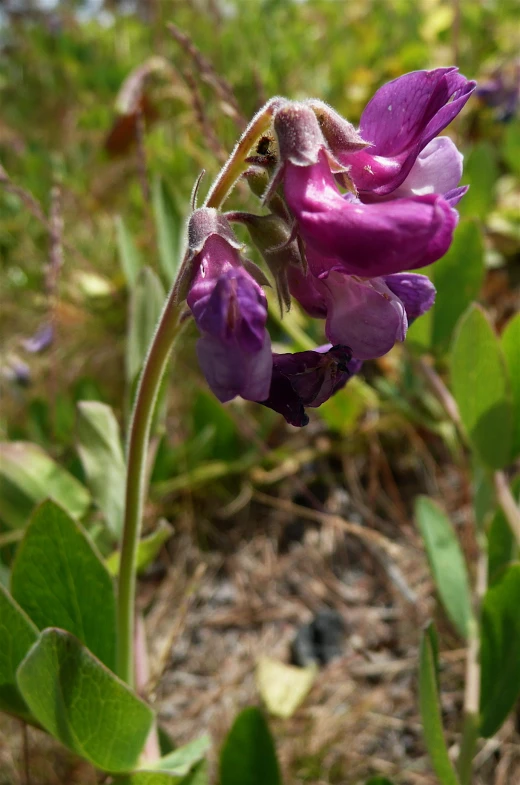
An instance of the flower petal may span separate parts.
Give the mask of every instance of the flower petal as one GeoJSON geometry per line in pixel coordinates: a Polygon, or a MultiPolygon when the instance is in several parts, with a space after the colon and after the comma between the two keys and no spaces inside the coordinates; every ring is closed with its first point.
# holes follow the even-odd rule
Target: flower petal
{"type": "Polygon", "coordinates": [[[385,276],[383,276],[382,280],[396,297],[401,301],[405,309],[409,324],[415,319],[428,311],[434,304],[436,292],[434,285],[427,276],[410,273],[404,273],[385,276]]]}
{"type": "Polygon", "coordinates": [[[392,349],[396,341],[404,341],[408,324],[404,305],[385,283],[383,279],[374,279],[370,281],[359,281],[354,278],[337,273],[331,273],[324,283],[328,290],[330,299],[325,331],[328,339],[334,344],[340,344],[349,346],[355,359],[366,360],[382,356],[392,349]]]}
{"type": "Polygon", "coordinates": [[[310,268],[314,275],[325,277],[329,271],[334,269],[365,277],[374,277],[422,267],[440,258],[450,246],[458,215],[441,196],[434,194],[365,205],[348,195],[344,197],[339,193],[325,158],[323,156],[318,164],[306,167],[286,166],[285,193],[287,202],[298,223],[300,232],[312,254],[315,263],[308,257],[310,268]],[[320,265],[320,257],[327,259],[320,265]]]}
{"type": "Polygon", "coordinates": [[[404,197],[418,196],[432,193],[445,194],[457,187],[462,175],[463,156],[449,137],[439,137],[432,140],[418,155],[408,175],[402,184],[392,193],[392,197],[404,197]]]}
{"type": "Polygon", "coordinates": [[[235,342],[224,342],[208,334],[204,334],[197,343],[196,350],[200,366],[212,391],[221,402],[226,402],[238,395],[248,400],[256,401],[268,398],[271,381],[272,368],[271,345],[269,335],[265,332],[263,348],[255,353],[245,351],[235,342]]]}

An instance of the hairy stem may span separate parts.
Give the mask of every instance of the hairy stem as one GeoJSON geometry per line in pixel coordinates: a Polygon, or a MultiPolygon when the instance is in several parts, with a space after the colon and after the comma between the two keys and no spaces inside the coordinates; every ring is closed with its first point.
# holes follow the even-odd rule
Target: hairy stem
{"type": "Polygon", "coordinates": [[[134,686],[134,654],[133,649],[135,620],[136,560],[137,549],[140,536],[145,493],[145,475],[147,452],[152,419],[158,394],[169,356],[181,326],[178,320],[178,306],[172,289],[168,297],[147,355],[139,383],[130,425],[127,449],[127,466],[124,525],[121,548],[121,558],[118,585],[117,623],[118,631],[118,674],[129,686],[134,686]]]}
{"type": "Polygon", "coordinates": [[[240,176],[248,167],[245,159],[256,141],[269,127],[276,107],[282,99],[275,97],[270,100],[253,118],[236,145],[228,160],[222,169],[209,192],[205,202],[206,207],[219,208],[240,176]]]}

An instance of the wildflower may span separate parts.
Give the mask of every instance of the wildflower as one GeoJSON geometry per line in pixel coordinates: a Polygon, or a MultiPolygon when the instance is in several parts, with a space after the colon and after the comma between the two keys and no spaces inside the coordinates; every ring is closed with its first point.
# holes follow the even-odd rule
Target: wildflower
{"type": "MultiPolygon", "coordinates": [[[[265,327],[267,318],[267,303],[264,292],[251,273],[244,267],[239,251],[240,245],[226,219],[214,210],[203,208],[194,212],[190,220],[188,259],[192,274],[187,297],[187,303],[202,334],[197,346],[198,359],[209,385],[218,399],[225,402],[239,395],[249,400],[256,400],[268,397],[272,371],[270,339],[265,327]]],[[[249,268],[260,279],[261,272],[249,264],[249,268]]]]}
{"type": "Polygon", "coordinates": [[[283,415],[288,423],[300,427],[306,425],[309,419],[305,411],[305,407],[318,407],[345,385],[350,378],[360,370],[362,363],[358,360],[353,360],[349,347],[329,344],[310,351],[282,354],[272,353],[273,369],[269,395],[266,399],[259,402],[283,415]]]}

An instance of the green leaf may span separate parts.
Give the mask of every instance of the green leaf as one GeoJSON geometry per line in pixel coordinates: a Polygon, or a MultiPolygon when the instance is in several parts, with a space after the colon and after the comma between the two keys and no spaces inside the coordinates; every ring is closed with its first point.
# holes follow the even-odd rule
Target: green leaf
{"type": "Polygon", "coordinates": [[[220,762],[220,785],[277,785],[281,785],[281,778],[274,745],[267,723],[261,711],[255,707],[250,707],[243,710],[236,718],[222,748],[220,762]]]}
{"type": "Polygon", "coordinates": [[[471,594],[465,561],[455,532],[449,520],[437,504],[425,496],[421,496],[416,499],[415,512],[417,521],[426,549],[428,558],[439,596],[448,616],[462,637],[467,637],[468,624],[472,617],[471,594]]]}
{"type": "MultiPolygon", "coordinates": [[[[140,540],[137,551],[136,568],[138,573],[144,571],[153,561],[159,552],[162,546],[171,536],[174,530],[172,526],[165,520],[161,518],[155,531],[149,535],[140,540]]],[[[105,564],[111,575],[115,576],[119,573],[120,559],[120,551],[115,551],[105,560],[105,564]]]]}
{"type": "Polygon", "coordinates": [[[35,512],[17,552],[12,571],[11,588],[13,597],[29,616],[39,629],[52,626],[63,628],[77,636],[100,660],[113,670],[115,663],[115,599],[112,579],[87,536],[77,523],[61,508],[52,501],[45,501],[35,512]]]}
{"type": "Polygon", "coordinates": [[[60,629],[48,629],[43,632],[18,669],[17,678],[20,690],[32,713],[45,729],[70,749],[102,770],[116,773],[130,770],[135,766],[152,724],[153,712],[136,695],[72,635],[60,629]]]}
{"type": "Polygon", "coordinates": [[[60,504],[74,517],[80,518],[86,511],[90,503],[90,496],[86,488],[68,472],[60,466],[37,445],[29,442],[15,441],[0,443],[0,517],[10,528],[19,528],[24,526],[35,506],[50,496],[60,504]]]}
{"type": "Polygon", "coordinates": [[[16,681],[16,670],[30,648],[38,638],[38,630],[1,584],[0,586],[0,709],[24,717],[28,717],[29,713],[18,689],[16,681]]]}
{"type": "Polygon", "coordinates": [[[183,226],[183,218],[165,181],[158,176],[153,183],[152,201],[157,234],[160,264],[167,281],[171,284],[175,279],[180,262],[181,246],[181,237],[183,226]]]}
{"type": "Polygon", "coordinates": [[[507,124],[504,135],[503,154],[505,160],[518,177],[520,177],[520,119],[516,118],[507,124]]]}
{"type": "Polygon", "coordinates": [[[484,221],[494,204],[495,198],[495,186],[498,176],[498,170],[495,147],[485,140],[475,145],[465,160],[463,184],[469,184],[470,188],[457,208],[462,216],[476,217],[484,221]]]}
{"type": "Polygon", "coordinates": [[[208,734],[204,734],[197,739],[181,747],[176,749],[167,755],[154,762],[153,765],[148,765],[148,768],[156,770],[169,772],[176,775],[183,776],[189,773],[195,764],[202,760],[211,747],[211,738],[208,734]]]}
{"type": "Polygon", "coordinates": [[[128,287],[131,289],[135,286],[138,274],[142,266],[141,259],[132,237],[128,230],[122,217],[118,215],[115,220],[118,251],[122,269],[124,273],[128,287]]]}
{"type": "Polygon", "coordinates": [[[120,439],[119,426],[112,409],[105,404],[95,401],[83,401],[78,404],[78,450],[94,500],[102,512],[108,527],[114,538],[119,538],[123,527],[126,466],[120,439]]]}
{"type": "Polygon", "coordinates": [[[393,783],[387,778],[383,776],[377,776],[370,778],[366,783],[366,785],[393,785],[393,783]]]}
{"type": "MultiPolygon", "coordinates": [[[[491,522],[488,532],[488,581],[490,586],[498,582],[512,562],[518,560],[519,552],[518,546],[510,526],[502,509],[498,508],[491,522]]],[[[516,501],[520,506],[520,476],[516,476],[511,485],[511,492],[516,501]]]]}
{"type": "Polygon", "coordinates": [[[512,389],[513,419],[512,450],[511,458],[514,459],[520,454],[520,313],[517,313],[508,323],[501,337],[501,343],[505,358],[512,389]]]}
{"type": "Polygon", "coordinates": [[[144,267],[139,273],[136,284],[132,292],[130,301],[126,359],[126,377],[129,384],[133,384],[141,369],[152,337],[164,304],[165,292],[162,283],[154,272],[148,267],[144,267]]]}
{"type": "Polygon", "coordinates": [[[459,781],[448,755],[447,749],[443,734],[437,683],[435,659],[430,636],[426,631],[422,636],[420,650],[419,689],[419,704],[425,742],[434,770],[442,785],[459,785],[459,781]]]}
{"type": "Polygon", "coordinates": [[[433,279],[437,292],[435,305],[433,309],[432,339],[434,348],[444,351],[448,348],[453,332],[459,318],[473,300],[478,297],[484,279],[484,249],[480,229],[474,221],[462,220],[457,228],[452,245],[446,255],[436,263],[433,269],[433,279]]]}
{"type": "Polygon", "coordinates": [[[498,582],[489,588],[482,602],[481,621],[481,699],[480,703],[481,721],[481,734],[485,737],[490,737],[498,731],[516,702],[520,692],[520,565],[512,565],[498,582]]]}
{"type": "Polygon", "coordinates": [[[196,764],[188,774],[184,776],[180,776],[170,773],[154,771],[139,771],[127,776],[117,779],[118,785],[209,785],[207,762],[202,760],[200,763],[196,764]]]}
{"type": "Polygon", "coordinates": [[[509,382],[504,359],[498,339],[483,310],[478,305],[472,305],[461,318],[457,328],[451,355],[451,368],[452,390],[459,408],[461,419],[471,442],[479,454],[481,459],[489,468],[500,469],[509,463],[511,451],[512,413],[509,382]]]}

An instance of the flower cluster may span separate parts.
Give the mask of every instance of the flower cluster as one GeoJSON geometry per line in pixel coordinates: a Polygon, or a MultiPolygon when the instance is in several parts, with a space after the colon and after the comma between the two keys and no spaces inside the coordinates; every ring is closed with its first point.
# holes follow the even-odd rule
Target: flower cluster
{"type": "Polygon", "coordinates": [[[463,158],[450,138],[437,136],[461,110],[476,86],[452,67],[409,73],[381,87],[365,108],[358,130],[326,104],[316,100],[299,102],[278,98],[269,103],[270,126],[249,151],[242,172],[252,191],[260,196],[268,214],[224,213],[209,205],[193,211],[189,224],[189,239],[184,275],[187,303],[202,335],[197,344],[198,361],[214,394],[223,402],[238,396],[261,403],[281,413],[289,423],[300,426],[309,421],[304,407],[317,407],[348,382],[364,360],[380,357],[405,338],[409,323],[432,307],[436,291],[427,277],[410,271],[432,264],[448,251],[458,218],[455,207],[467,189],[459,186],[463,158]],[[312,317],[324,319],[328,344],[313,351],[290,354],[273,354],[267,324],[267,301],[262,287],[269,283],[263,271],[242,256],[242,249],[229,223],[236,220],[246,225],[277,286],[280,304],[289,307],[292,295],[312,317]]]}

